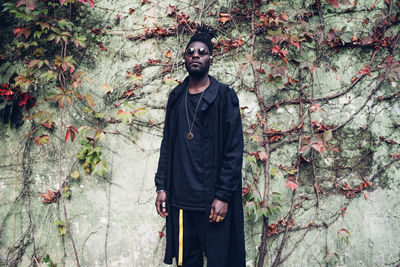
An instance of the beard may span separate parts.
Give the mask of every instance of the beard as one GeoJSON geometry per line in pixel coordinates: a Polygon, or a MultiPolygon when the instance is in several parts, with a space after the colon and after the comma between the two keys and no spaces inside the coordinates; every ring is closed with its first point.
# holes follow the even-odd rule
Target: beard
{"type": "Polygon", "coordinates": [[[210,62],[208,60],[205,64],[201,64],[200,67],[196,68],[191,67],[190,64],[189,64],[185,62],[185,67],[190,76],[194,77],[199,78],[203,77],[208,74],[210,66],[210,62]]]}

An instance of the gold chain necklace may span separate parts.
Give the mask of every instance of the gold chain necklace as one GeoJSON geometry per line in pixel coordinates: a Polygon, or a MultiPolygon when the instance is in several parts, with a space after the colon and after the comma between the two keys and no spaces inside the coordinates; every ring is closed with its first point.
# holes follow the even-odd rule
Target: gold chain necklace
{"type": "Polygon", "coordinates": [[[192,132],[193,127],[199,105],[199,104],[201,101],[203,95],[206,89],[203,90],[196,106],[195,112],[193,118],[193,120],[190,126],[190,123],[188,109],[187,101],[189,88],[189,84],[188,87],[186,91],[185,102],[186,111],[188,127],[189,131],[186,136],[186,137],[188,140],[192,140],[194,138],[194,134],[192,132]]]}

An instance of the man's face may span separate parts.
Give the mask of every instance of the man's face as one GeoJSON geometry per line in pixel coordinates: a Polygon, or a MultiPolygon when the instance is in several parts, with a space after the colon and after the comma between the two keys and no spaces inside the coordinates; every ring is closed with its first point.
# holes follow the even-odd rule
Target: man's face
{"type": "Polygon", "coordinates": [[[206,44],[202,42],[196,41],[190,44],[186,49],[184,58],[185,60],[185,66],[190,76],[201,77],[207,74],[209,70],[211,61],[210,52],[206,44]]]}

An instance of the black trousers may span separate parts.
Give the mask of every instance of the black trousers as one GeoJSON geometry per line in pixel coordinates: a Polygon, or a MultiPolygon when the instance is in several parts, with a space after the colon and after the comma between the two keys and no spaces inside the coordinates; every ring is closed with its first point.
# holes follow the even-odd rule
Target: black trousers
{"type": "MultiPolygon", "coordinates": [[[[183,260],[181,266],[188,267],[204,267],[203,256],[204,254],[207,259],[207,267],[229,267],[229,250],[231,217],[228,207],[228,213],[226,217],[223,221],[209,223],[209,215],[204,211],[199,211],[183,210],[183,260]]],[[[174,248],[176,261],[178,265],[179,253],[179,208],[172,208],[169,213],[170,218],[172,219],[173,228],[174,248]]]]}

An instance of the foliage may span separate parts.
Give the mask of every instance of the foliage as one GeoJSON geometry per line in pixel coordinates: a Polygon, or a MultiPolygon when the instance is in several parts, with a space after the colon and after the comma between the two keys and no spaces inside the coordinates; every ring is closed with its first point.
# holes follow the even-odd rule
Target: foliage
{"type": "MultiPolygon", "coordinates": [[[[398,148],[394,134],[371,136],[372,141],[363,143],[361,148],[349,148],[344,145],[358,140],[347,133],[351,129],[371,132],[371,119],[378,114],[377,108],[387,109],[399,96],[398,86],[400,73],[398,53],[398,39],[399,7],[391,1],[376,2],[370,7],[359,7],[360,3],[345,0],[305,1],[292,2],[233,1],[229,9],[216,1],[204,1],[204,7],[195,6],[192,11],[173,5],[166,7],[164,25],[158,24],[143,28],[141,32],[124,31],[124,21],[135,15],[140,9],[130,8],[116,15],[113,22],[126,42],[137,48],[150,39],[156,39],[165,45],[173,38],[180,40],[198,27],[197,19],[214,25],[221,36],[215,42],[215,61],[235,62],[235,68],[224,67],[223,80],[235,76],[234,88],[241,94],[254,94],[257,107],[241,107],[246,145],[245,179],[242,193],[247,223],[262,226],[262,233],[255,233],[250,238],[261,236],[256,262],[259,267],[267,262],[264,257],[271,257],[272,267],[281,264],[289,257],[310,230],[321,229],[328,231],[332,224],[340,224],[349,202],[363,195],[367,200],[367,192],[376,189],[374,179],[399,160],[398,153],[391,152],[385,164],[374,173],[370,162],[380,146],[386,146],[389,150],[398,148]],[[331,204],[329,197],[334,195],[346,202],[345,206],[322,210],[319,203],[331,204]],[[351,23],[343,21],[340,27],[329,21],[333,16],[362,18],[351,23]],[[321,75],[331,76],[334,84],[319,85],[321,75]],[[346,67],[341,56],[353,53],[355,60],[346,67]],[[345,155],[350,149],[355,150],[350,159],[345,155]],[[338,109],[341,114],[340,118],[331,118],[338,109]],[[365,113],[368,118],[366,123],[359,115],[365,113]]],[[[97,52],[109,56],[114,55],[113,47],[102,43],[102,36],[113,36],[112,26],[93,25],[94,14],[87,10],[96,6],[93,0],[63,0],[57,1],[20,0],[4,2],[3,11],[14,17],[8,32],[16,38],[8,43],[7,61],[16,60],[25,66],[8,81],[2,81],[0,92],[0,113],[3,123],[19,125],[27,121],[32,127],[24,136],[39,149],[49,151],[57,155],[59,184],[56,190],[45,188],[40,191],[40,201],[47,206],[61,203],[65,209],[65,218],[54,221],[60,236],[70,235],[78,266],[79,261],[68,222],[64,200],[71,199],[73,189],[72,184],[81,182],[81,175],[73,161],[80,162],[85,173],[103,177],[108,170],[104,151],[106,135],[119,135],[132,141],[131,132],[122,133],[114,128],[124,126],[132,130],[157,131],[161,123],[153,119],[143,120],[152,114],[153,109],[164,109],[152,97],[161,90],[170,90],[181,82],[177,70],[183,65],[174,61],[176,52],[170,46],[160,53],[159,58],[146,58],[121,71],[122,81],[111,80],[89,93],[84,88],[92,82],[80,68],[83,57],[90,57],[97,52]],[[150,91],[154,83],[157,91],[150,91]]],[[[340,252],[329,253],[327,245],[325,255],[314,256],[329,265],[340,263],[340,252]]],[[[339,241],[349,244],[350,231],[343,228],[336,233],[339,241]]],[[[140,1],[140,7],[150,6],[152,1],[140,1]]],[[[56,266],[47,254],[43,262],[56,266]]],[[[115,12],[98,7],[95,12],[115,12]]],[[[121,59],[128,56],[119,50],[121,59]]]]}
{"type": "Polygon", "coordinates": [[[56,262],[55,264],[48,254],[46,254],[46,255],[42,260],[43,263],[47,263],[47,266],[50,267],[56,267],[58,266],[56,262]]]}

